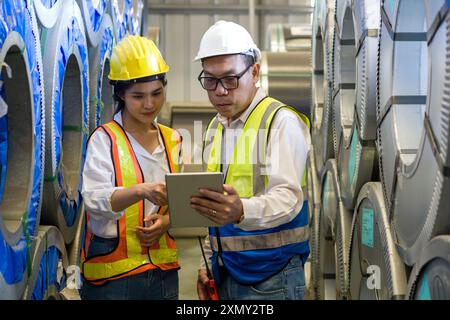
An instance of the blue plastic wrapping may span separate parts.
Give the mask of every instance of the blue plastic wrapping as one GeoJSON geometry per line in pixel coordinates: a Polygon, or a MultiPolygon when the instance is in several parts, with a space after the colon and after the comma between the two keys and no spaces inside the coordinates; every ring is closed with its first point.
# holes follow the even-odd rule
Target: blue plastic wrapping
{"type": "Polygon", "coordinates": [[[110,57],[112,52],[114,38],[113,37],[113,32],[110,26],[104,30],[104,31],[100,45],[100,49],[99,62],[100,60],[99,68],[100,72],[98,74],[98,79],[92,79],[97,82],[97,92],[95,93],[97,98],[95,101],[96,105],[95,110],[95,127],[99,126],[101,121],[101,114],[103,110],[102,84],[103,77],[101,72],[104,68],[105,60],[105,56],[110,57]]]}
{"type": "Polygon", "coordinates": [[[34,0],[37,1],[41,1],[44,6],[48,9],[51,9],[53,6],[58,0],[34,0]]]}
{"type": "Polygon", "coordinates": [[[97,6],[98,7],[94,7],[92,1],[86,1],[88,8],[89,14],[89,18],[94,32],[98,32],[100,28],[103,17],[106,10],[106,0],[99,0],[97,6]]]}
{"type": "Polygon", "coordinates": [[[122,15],[122,19],[121,21],[117,20],[120,15],[120,11],[117,5],[118,4],[117,2],[113,2],[113,15],[112,20],[113,18],[113,23],[117,26],[116,37],[116,41],[119,42],[124,38],[127,32],[127,29],[129,20],[129,16],[130,8],[132,5],[132,0],[124,0],[124,9],[122,15]]]}
{"type": "MultiPolygon", "coordinates": [[[[7,159],[8,135],[8,119],[6,115],[0,118],[0,203],[3,199],[3,195],[5,186],[6,179],[7,159]]],[[[0,73],[0,96],[4,97],[4,89],[1,85],[2,81],[0,73]]]]}
{"type": "MultiPolygon", "coordinates": [[[[64,76],[69,57],[74,53],[75,47],[79,51],[81,62],[82,98],[82,102],[84,107],[82,129],[82,156],[80,168],[83,168],[84,164],[88,129],[88,69],[87,48],[85,45],[85,36],[80,27],[76,18],[72,17],[72,20],[67,24],[62,36],[58,45],[57,64],[57,73],[55,74],[54,89],[54,99],[53,114],[55,121],[53,128],[55,136],[55,147],[57,168],[61,168],[62,129],[63,125],[64,99],[61,99],[61,91],[63,84],[64,76]],[[62,100],[62,105],[59,104],[62,100]]],[[[78,192],[75,199],[70,199],[65,191],[65,185],[63,181],[63,177],[62,170],[58,169],[57,180],[62,192],[59,199],[59,202],[67,224],[69,227],[73,225],[79,212],[82,199],[81,194],[81,178],[82,170],[80,170],[80,182],[78,186],[78,192]]]]}
{"type": "Polygon", "coordinates": [[[53,285],[57,287],[59,293],[60,287],[59,279],[57,277],[57,273],[58,263],[61,257],[61,253],[55,246],[51,246],[44,254],[41,259],[40,266],[38,274],[33,290],[31,297],[32,300],[42,300],[45,298],[45,294],[48,288],[53,285]]]}
{"type": "Polygon", "coordinates": [[[28,59],[30,75],[34,113],[34,142],[35,147],[34,154],[35,162],[33,167],[32,194],[29,202],[28,211],[24,216],[22,223],[24,232],[17,244],[10,246],[6,241],[3,235],[0,232],[0,271],[6,283],[11,285],[21,281],[26,270],[30,264],[29,255],[30,257],[31,237],[35,235],[39,221],[38,220],[41,197],[41,185],[43,169],[42,152],[41,148],[43,140],[42,124],[43,98],[41,90],[42,86],[37,56],[37,36],[33,31],[30,14],[26,6],[26,2],[21,0],[0,1],[0,48],[1,48],[8,34],[13,31],[17,32],[23,38],[25,45],[24,53],[28,59]]]}

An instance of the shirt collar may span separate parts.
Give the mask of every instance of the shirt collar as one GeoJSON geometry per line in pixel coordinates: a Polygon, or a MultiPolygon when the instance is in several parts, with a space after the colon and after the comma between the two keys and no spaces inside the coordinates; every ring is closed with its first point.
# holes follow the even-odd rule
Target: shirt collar
{"type": "Polygon", "coordinates": [[[216,116],[218,121],[225,127],[231,127],[236,125],[239,123],[245,123],[247,119],[252,111],[259,103],[259,102],[267,96],[266,92],[261,88],[258,88],[258,89],[252,101],[249,106],[238,118],[234,120],[229,124],[228,123],[228,118],[227,118],[223,116],[218,113],[216,116]]]}

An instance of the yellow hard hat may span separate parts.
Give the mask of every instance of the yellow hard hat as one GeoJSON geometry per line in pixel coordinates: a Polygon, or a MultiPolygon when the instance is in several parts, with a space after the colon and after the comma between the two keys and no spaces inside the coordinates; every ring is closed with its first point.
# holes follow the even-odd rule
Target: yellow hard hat
{"type": "Polygon", "coordinates": [[[160,52],[152,40],[144,37],[133,35],[128,35],[113,48],[110,61],[110,69],[109,78],[113,84],[116,81],[127,81],[145,78],[141,80],[149,81],[157,79],[159,75],[163,75],[169,71],[169,67],[163,58],[160,52]]]}

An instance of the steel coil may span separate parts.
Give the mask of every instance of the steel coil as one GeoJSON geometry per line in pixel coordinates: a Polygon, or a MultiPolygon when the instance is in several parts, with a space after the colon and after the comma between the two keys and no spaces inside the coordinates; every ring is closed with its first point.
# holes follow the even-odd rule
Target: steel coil
{"type": "Polygon", "coordinates": [[[32,238],[37,234],[40,218],[44,161],[44,147],[45,143],[44,124],[44,96],[42,90],[42,67],[40,43],[36,16],[32,4],[17,0],[0,2],[0,65],[2,69],[0,77],[0,103],[2,114],[0,121],[1,184],[0,205],[0,299],[19,299],[23,294],[28,277],[29,258],[33,248],[32,238]]]}
{"type": "MultiPolygon", "coordinates": [[[[322,35],[324,45],[322,55],[324,59],[323,64],[323,108],[321,108],[320,101],[317,100],[318,96],[316,91],[321,89],[317,87],[317,77],[315,80],[315,91],[313,95],[314,100],[313,125],[312,140],[316,148],[316,165],[318,172],[323,172],[325,163],[329,159],[334,158],[336,141],[333,119],[333,102],[332,98],[334,78],[334,70],[333,66],[334,62],[335,21],[334,17],[336,12],[336,0],[327,0],[326,5],[326,10],[322,35]]],[[[318,72],[317,67],[318,59],[320,54],[320,50],[317,46],[318,42],[316,38],[315,42],[316,46],[314,50],[315,56],[313,66],[315,69],[314,73],[318,72]]]]}
{"type": "Polygon", "coordinates": [[[33,254],[30,278],[27,287],[25,291],[24,298],[28,300],[58,300],[62,299],[60,291],[64,285],[66,276],[65,271],[68,266],[68,260],[63,237],[57,228],[53,226],[40,226],[36,241],[36,248],[33,254]]]}
{"type": "MultiPolygon", "coordinates": [[[[86,218],[85,214],[82,214],[80,219],[79,219],[74,240],[71,245],[67,246],[67,253],[69,264],[70,266],[74,266],[78,267],[81,263],[81,252],[83,245],[85,237],[85,222],[86,218]]],[[[84,204],[83,202],[81,212],[84,212],[84,204]]]]}
{"type": "Polygon", "coordinates": [[[84,20],[85,29],[89,42],[92,47],[97,47],[102,38],[101,28],[107,7],[108,0],[99,0],[95,1],[89,0],[76,0],[78,4],[82,11],[84,20]]]}
{"type": "Polygon", "coordinates": [[[310,243],[311,253],[310,257],[311,265],[312,292],[310,292],[312,299],[318,298],[317,290],[318,290],[320,274],[319,245],[319,239],[317,238],[319,235],[319,226],[321,207],[321,187],[319,178],[317,175],[317,171],[315,167],[315,160],[314,147],[311,145],[307,162],[307,182],[308,202],[309,222],[311,233],[310,243]]]}
{"type": "Polygon", "coordinates": [[[261,74],[260,79],[261,87],[272,97],[281,101],[286,104],[295,108],[310,117],[311,99],[311,83],[312,79],[311,68],[311,49],[292,52],[262,52],[261,67],[261,74]]]}
{"type": "Polygon", "coordinates": [[[449,172],[450,154],[448,150],[450,125],[448,87],[450,86],[447,49],[450,37],[447,31],[450,19],[448,1],[384,1],[381,12],[382,18],[378,85],[379,93],[377,120],[379,130],[378,138],[381,180],[397,242],[397,248],[405,263],[412,266],[426,244],[433,236],[450,233],[450,221],[448,208],[450,204],[449,194],[450,190],[449,172]]]}
{"type": "Polygon", "coordinates": [[[54,0],[50,1],[46,0],[35,0],[33,2],[36,14],[39,19],[39,26],[49,29],[49,28],[53,28],[56,22],[62,11],[63,5],[64,0],[54,0]]]}
{"type": "Polygon", "coordinates": [[[91,134],[99,125],[112,121],[114,112],[113,94],[113,90],[108,78],[110,66],[109,65],[114,39],[112,22],[109,15],[105,14],[99,33],[101,34],[101,39],[98,46],[89,50],[89,58],[90,64],[89,66],[90,82],[89,81],[90,91],[89,129],[91,134]]]}
{"type": "Polygon", "coordinates": [[[417,263],[412,270],[408,285],[408,299],[425,300],[450,300],[450,238],[449,234],[444,236],[438,236],[432,239],[424,248],[419,258],[417,263]]]}
{"type": "Polygon", "coordinates": [[[340,179],[342,186],[342,195],[344,203],[348,209],[353,209],[360,189],[364,184],[372,179],[377,160],[375,143],[376,133],[376,68],[378,56],[378,30],[380,22],[379,1],[368,0],[354,1],[338,1],[337,23],[337,29],[340,35],[335,43],[335,85],[334,92],[336,139],[337,137],[337,158],[340,169],[340,179]]]}
{"type": "Polygon", "coordinates": [[[121,41],[125,36],[128,32],[128,28],[129,16],[131,5],[132,0],[110,0],[109,4],[108,2],[107,12],[110,16],[112,21],[114,32],[114,38],[117,43],[121,41]]]}
{"type": "Polygon", "coordinates": [[[325,56],[324,58],[325,47],[324,38],[325,28],[324,23],[326,15],[326,2],[320,1],[316,1],[313,16],[312,39],[312,93],[311,118],[311,133],[313,144],[319,148],[321,139],[320,132],[320,128],[322,120],[324,105],[324,66],[325,56]]]}
{"type": "Polygon", "coordinates": [[[369,182],[364,185],[361,190],[357,200],[357,205],[353,216],[351,242],[350,245],[350,267],[349,271],[350,279],[350,298],[356,300],[368,300],[403,299],[406,292],[406,278],[405,267],[400,257],[397,252],[390,228],[389,219],[384,200],[381,183],[377,182],[369,182]]]}
{"type": "MultiPolygon", "coordinates": [[[[349,293],[349,280],[348,269],[349,247],[351,228],[351,216],[349,211],[344,208],[341,197],[340,185],[336,160],[331,158],[326,164],[324,174],[322,177],[322,187],[320,223],[320,232],[319,241],[321,270],[330,270],[332,266],[332,260],[330,256],[334,256],[335,278],[335,297],[338,299],[346,299],[349,293]],[[329,244],[322,245],[327,242],[329,244]]],[[[323,276],[324,280],[331,277],[323,276]]],[[[327,299],[327,295],[325,291],[325,299],[327,299]]]]}
{"type": "Polygon", "coordinates": [[[48,31],[44,49],[44,74],[45,84],[46,114],[47,123],[46,128],[46,147],[44,193],[42,217],[43,223],[57,226],[62,233],[67,244],[73,241],[80,216],[81,199],[81,175],[84,161],[88,130],[88,113],[89,91],[88,82],[89,74],[87,48],[85,33],[80,9],[74,1],[70,1],[64,7],[63,11],[54,28],[48,31]]]}

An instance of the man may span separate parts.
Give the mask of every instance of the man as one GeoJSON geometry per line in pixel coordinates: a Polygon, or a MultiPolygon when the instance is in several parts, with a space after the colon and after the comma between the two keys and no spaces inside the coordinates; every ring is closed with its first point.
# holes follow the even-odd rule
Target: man
{"type": "MultiPolygon", "coordinates": [[[[204,158],[208,166],[208,171],[222,171],[225,177],[224,194],[208,190],[200,190],[200,197],[193,197],[190,205],[200,213],[221,226],[211,227],[205,243],[205,253],[211,260],[213,274],[221,299],[303,299],[305,287],[303,266],[309,254],[309,236],[306,198],[303,194],[302,183],[310,140],[307,118],[265,94],[258,86],[260,71],[260,51],[247,31],[241,26],[232,22],[218,21],[203,34],[196,61],[201,60],[203,69],[198,79],[219,114],[209,124],[204,143],[204,158]]],[[[208,276],[203,262],[198,273],[197,291],[200,299],[208,299],[208,276]]]]}

